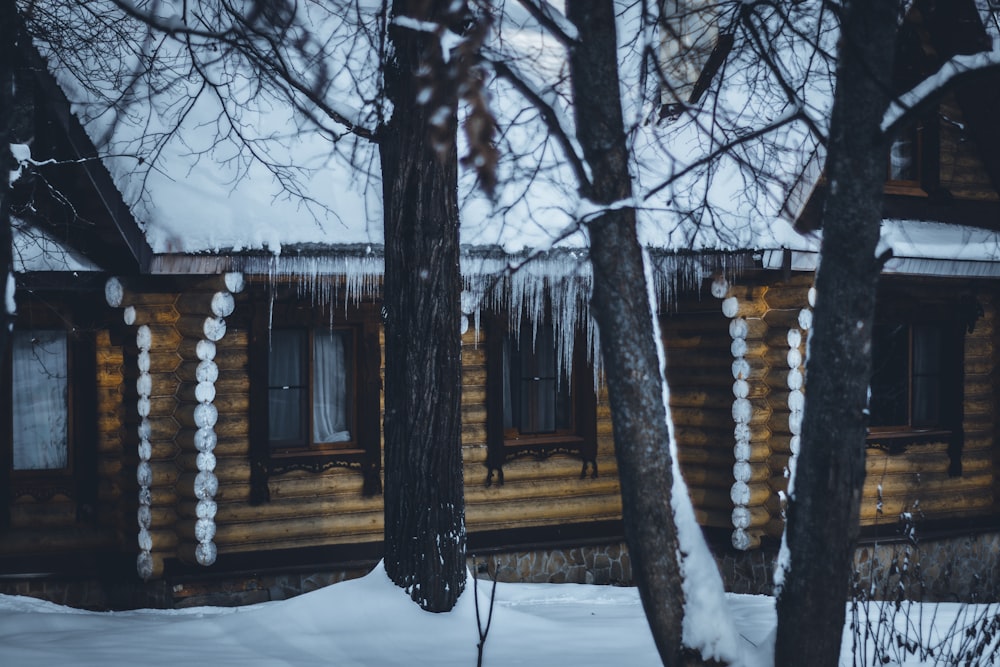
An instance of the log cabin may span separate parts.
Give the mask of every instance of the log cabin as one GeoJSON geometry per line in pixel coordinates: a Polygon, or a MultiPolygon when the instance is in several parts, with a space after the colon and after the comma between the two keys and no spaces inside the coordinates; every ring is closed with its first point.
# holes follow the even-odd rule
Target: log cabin
{"type": "MultiPolygon", "coordinates": [[[[364,572],[380,558],[382,534],[383,329],[381,319],[381,206],[348,178],[336,181],[336,204],[317,195],[318,210],[350,210],[317,225],[314,210],[282,200],[271,173],[234,184],[228,165],[209,154],[146,173],[140,197],[131,170],[113,158],[60,168],[58,197],[22,181],[15,194],[32,203],[16,212],[17,316],[4,386],[9,435],[0,444],[0,592],[34,595],[90,608],[244,603],[281,598],[364,572]]],[[[998,85],[957,87],[893,144],[886,170],[883,242],[894,250],[879,291],[858,577],[872,577],[910,550],[926,576],[921,594],[938,598],[1000,597],[1000,472],[996,364],[1000,292],[1000,136],[990,115],[998,85]]],[[[538,223],[499,228],[463,221],[462,446],[470,563],[505,581],[630,583],[607,393],[600,379],[600,344],[588,314],[589,267],[583,247],[566,244],[538,252],[538,223]]],[[[729,590],[769,593],[806,398],[808,345],[824,183],[819,152],[811,152],[779,211],[724,242],[681,243],[671,231],[646,232],[666,353],[671,409],[682,473],[729,590]]],[[[71,161],[94,155],[94,136],[104,129],[82,108],[49,52],[50,64],[33,67],[33,156],[71,161]]],[[[957,51],[914,12],[903,28],[922,76],[957,51]]]]}

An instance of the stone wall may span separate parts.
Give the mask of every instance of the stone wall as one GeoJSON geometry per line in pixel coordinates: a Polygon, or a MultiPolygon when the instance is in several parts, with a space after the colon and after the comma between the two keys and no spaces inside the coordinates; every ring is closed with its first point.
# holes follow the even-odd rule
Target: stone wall
{"type": "MultiPolygon", "coordinates": [[[[87,609],[118,609],[136,607],[234,606],[287,598],[345,580],[366,575],[373,563],[345,569],[309,569],[296,572],[151,582],[50,578],[0,581],[0,593],[31,596],[87,609]]],[[[919,541],[863,544],[855,554],[856,590],[877,599],[893,599],[901,590],[908,599],[927,601],[1000,601],[1000,533],[984,533],[919,541]]],[[[531,583],[577,583],[632,586],[631,560],[625,544],[615,542],[607,544],[501,553],[469,558],[468,566],[478,579],[531,583]]],[[[716,557],[727,591],[748,594],[772,594],[772,574],[778,550],[775,544],[765,544],[764,548],[748,551],[717,549],[716,557]]]]}

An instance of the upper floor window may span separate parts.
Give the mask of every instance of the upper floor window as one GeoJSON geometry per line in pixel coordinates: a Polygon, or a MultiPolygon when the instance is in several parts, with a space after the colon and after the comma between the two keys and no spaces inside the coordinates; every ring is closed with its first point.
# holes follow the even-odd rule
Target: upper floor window
{"type": "Polygon", "coordinates": [[[571,343],[573,349],[565,363],[560,364],[558,343],[554,326],[549,320],[541,323],[536,327],[524,317],[519,332],[509,332],[506,326],[506,317],[498,315],[492,318],[487,334],[487,389],[488,485],[496,472],[498,482],[503,484],[503,464],[522,455],[544,458],[556,453],[566,453],[583,458],[582,475],[586,475],[588,466],[596,477],[596,396],[593,384],[593,370],[588,360],[584,337],[576,334],[571,343]]]}
{"type": "Polygon", "coordinates": [[[255,299],[251,340],[251,495],[254,503],[269,500],[268,477],[294,470],[322,471],[334,467],[358,468],[363,474],[365,494],[380,492],[380,368],[379,323],[374,305],[363,305],[331,313],[328,307],[279,294],[273,303],[262,293],[255,299]]]}

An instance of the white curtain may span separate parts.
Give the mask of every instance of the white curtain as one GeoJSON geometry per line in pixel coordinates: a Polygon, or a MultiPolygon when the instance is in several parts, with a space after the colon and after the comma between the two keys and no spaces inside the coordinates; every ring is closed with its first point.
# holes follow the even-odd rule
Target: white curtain
{"type": "Polygon", "coordinates": [[[347,332],[317,330],[314,335],[313,402],[313,443],[323,443],[346,442],[351,440],[349,420],[350,376],[345,349],[349,341],[347,332]]]}
{"type": "Polygon", "coordinates": [[[12,392],[13,466],[14,470],[33,470],[62,469],[68,467],[68,393],[67,370],[68,366],[67,337],[64,330],[47,331],[15,331],[12,335],[12,392]]]}

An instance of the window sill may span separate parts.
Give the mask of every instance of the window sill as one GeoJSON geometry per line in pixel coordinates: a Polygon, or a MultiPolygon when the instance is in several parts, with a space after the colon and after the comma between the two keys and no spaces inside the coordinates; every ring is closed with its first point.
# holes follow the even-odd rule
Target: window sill
{"type": "Polygon", "coordinates": [[[905,196],[927,198],[929,195],[927,191],[922,188],[919,182],[903,181],[886,181],[884,185],[883,192],[889,195],[901,195],[905,196]]]}
{"type": "Polygon", "coordinates": [[[866,438],[867,447],[883,450],[890,454],[900,454],[905,452],[908,446],[913,445],[940,442],[950,443],[953,438],[957,435],[956,431],[938,428],[914,429],[890,429],[881,430],[870,430],[866,438]]]}

